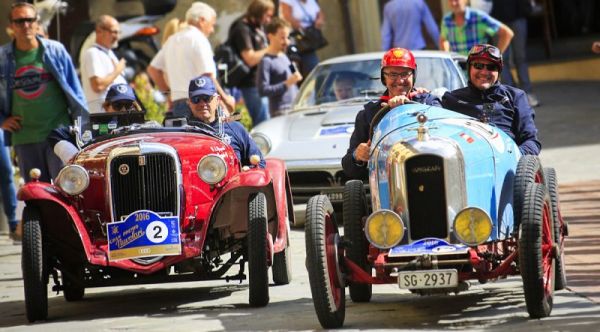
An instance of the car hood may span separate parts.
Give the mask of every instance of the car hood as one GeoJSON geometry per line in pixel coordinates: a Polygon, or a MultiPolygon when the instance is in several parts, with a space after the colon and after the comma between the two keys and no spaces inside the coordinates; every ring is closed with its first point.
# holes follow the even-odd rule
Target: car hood
{"type": "MultiPolygon", "coordinates": [[[[268,156],[280,158],[285,160],[289,169],[293,170],[298,164],[306,165],[305,161],[318,159],[323,160],[328,160],[332,167],[340,168],[340,160],[346,152],[351,134],[354,130],[354,124],[357,113],[363,108],[363,104],[352,104],[350,105],[334,105],[326,107],[314,107],[269,120],[254,128],[253,135],[259,134],[268,137],[272,146],[268,156]]],[[[321,163],[319,167],[315,168],[324,167],[321,163]]]]}

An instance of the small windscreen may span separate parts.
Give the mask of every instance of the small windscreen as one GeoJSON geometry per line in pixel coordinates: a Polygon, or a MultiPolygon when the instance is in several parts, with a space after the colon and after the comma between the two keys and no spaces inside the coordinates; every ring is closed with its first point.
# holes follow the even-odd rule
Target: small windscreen
{"type": "Polygon", "coordinates": [[[113,130],[117,128],[137,123],[142,125],[145,121],[144,116],[144,112],[111,112],[107,113],[94,113],[90,114],[90,120],[92,131],[92,137],[96,138],[103,135],[109,134],[113,130]]]}

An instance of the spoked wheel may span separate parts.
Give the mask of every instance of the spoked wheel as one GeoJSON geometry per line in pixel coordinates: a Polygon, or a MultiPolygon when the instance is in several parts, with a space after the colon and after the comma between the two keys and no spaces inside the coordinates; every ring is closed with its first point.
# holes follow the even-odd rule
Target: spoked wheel
{"type": "Polygon", "coordinates": [[[27,318],[29,322],[46,319],[48,314],[47,269],[47,264],[43,250],[42,231],[40,221],[40,212],[35,208],[30,206],[26,206],[23,213],[22,263],[22,269],[24,284],[26,311],[27,318]]]}
{"type": "Polygon", "coordinates": [[[313,196],[308,202],[306,213],[305,235],[307,259],[306,263],[308,272],[314,306],[320,323],[323,328],[337,328],[343,325],[345,317],[345,291],[339,263],[343,256],[338,252],[340,238],[331,203],[325,195],[313,196]]]}
{"type": "Polygon", "coordinates": [[[552,220],[552,211],[550,197],[544,185],[532,183],[527,186],[523,203],[521,231],[519,242],[519,263],[524,286],[524,293],[528,312],[531,318],[541,318],[549,316],[553,305],[554,281],[555,276],[554,245],[554,226],[552,220]]]}
{"type": "MultiPolygon", "coordinates": [[[[362,181],[358,180],[351,180],[345,184],[343,200],[344,230],[344,237],[351,242],[350,246],[346,249],[347,253],[347,257],[359,266],[370,275],[371,273],[371,267],[367,259],[368,255],[368,242],[363,230],[363,218],[366,214],[366,200],[362,181]]],[[[372,284],[350,283],[349,286],[350,296],[353,302],[366,302],[370,301],[372,294],[372,284]]]]}
{"type": "Polygon", "coordinates": [[[267,214],[267,210],[266,199],[263,193],[257,193],[251,199],[249,205],[249,221],[247,239],[247,254],[249,277],[249,304],[253,307],[261,307],[265,306],[269,303],[268,274],[268,259],[267,214]]]}
{"type": "Polygon", "coordinates": [[[556,172],[554,168],[544,168],[545,184],[550,196],[552,215],[554,228],[555,248],[556,252],[555,255],[555,290],[563,290],[567,285],[567,281],[564,254],[564,240],[566,227],[563,223],[559,208],[559,199],[556,172]]]}
{"type": "Polygon", "coordinates": [[[292,281],[291,254],[291,250],[289,244],[289,238],[287,244],[284,250],[274,255],[274,259],[272,269],[273,280],[276,285],[283,285],[288,284],[292,281]]]}
{"type": "Polygon", "coordinates": [[[543,171],[539,157],[532,155],[523,155],[520,159],[517,165],[516,173],[514,183],[514,200],[513,204],[514,208],[514,215],[515,221],[514,230],[518,231],[521,220],[521,213],[522,215],[525,194],[528,184],[533,183],[537,183],[544,184],[544,178],[543,171]]]}

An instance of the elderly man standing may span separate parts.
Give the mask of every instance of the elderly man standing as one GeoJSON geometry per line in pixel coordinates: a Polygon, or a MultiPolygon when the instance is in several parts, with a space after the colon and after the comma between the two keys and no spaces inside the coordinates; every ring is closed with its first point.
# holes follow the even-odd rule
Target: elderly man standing
{"type": "Polygon", "coordinates": [[[70,56],[61,43],[41,38],[35,34],[38,29],[38,14],[34,6],[28,3],[20,2],[12,5],[10,12],[10,27],[14,32],[15,41],[4,45],[0,48],[0,123],[5,135],[5,144],[12,144],[17,155],[22,176],[29,182],[29,170],[36,168],[41,170],[40,180],[48,182],[59,173],[62,164],[61,160],[56,156],[45,139],[53,129],[71,124],[72,119],[80,118],[84,124],[88,122],[88,113],[83,92],[70,56]]]}
{"type": "Polygon", "coordinates": [[[216,12],[212,7],[202,2],[194,2],[185,15],[188,26],[171,36],[154,58],[146,71],[162,92],[170,92],[171,107],[170,111],[176,116],[191,117],[191,111],[187,103],[187,92],[188,84],[192,78],[206,73],[213,81],[218,92],[230,112],[234,110],[234,99],[223,91],[216,79],[216,65],[213,59],[214,55],[210,44],[207,38],[214,32],[214,26],[216,22],[216,12]]]}
{"type": "Polygon", "coordinates": [[[118,60],[112,49],[118,47],[118,39],[120,31],[118,21],[114,18],[108,15],[101,15],[97,21],[95,29],[96,35],[96,41],[94,45],[85,51],[81,65],[81,78],[84,91],[90,113],[97,113],[102,112],[102,104],[110,85],[116,84],[127,83],[122,74],[125,67],[125,59],[118,60]]]}

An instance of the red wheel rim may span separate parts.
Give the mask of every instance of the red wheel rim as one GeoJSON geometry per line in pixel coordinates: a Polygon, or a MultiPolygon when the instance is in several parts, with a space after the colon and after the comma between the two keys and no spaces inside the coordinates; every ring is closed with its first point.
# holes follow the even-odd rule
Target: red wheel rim
{"type": "Polygon", "coordinates": [[[329,213],[326,217],[325,226],[326,248],[327,268],[329,279],[329,284],[335,304],[336,308],[340,308],[342,297],[342,293],[341,288],[338,287],[336,283],[338,276],[336,275],[338,260],[336,256],[337,254],[337,247],[336,239],[337,231],[336,227],[331,219],[329,213]]]}
{"type": "Polygon", "coordinates": [[[546,200],[544,204],[542,232],[542,252],[543,274],[544,291],[546,296],[551,296],[554,288],[553,282],[554,272],[553,265],[554,253],[553,246],[554,246],[552,225],[551,208],[549,202],[546,200]]]}

